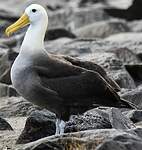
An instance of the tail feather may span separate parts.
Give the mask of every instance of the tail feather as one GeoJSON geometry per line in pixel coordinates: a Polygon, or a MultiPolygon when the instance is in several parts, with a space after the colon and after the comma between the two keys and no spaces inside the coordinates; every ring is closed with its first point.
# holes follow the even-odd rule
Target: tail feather
{"type": "Polygon", "coordinates": [[[125,107],[123,108],[128,108],[139,109],[135,104],[129,101],[122,98],[120,98],[121,104],[123,106],[125,107]]]}
{"type": "Polygon", "coordinates": [[[121,98],[114,89],[111,88],[111,86],[108,86],[108,89],[106,91],[106,95],[108,98],[109,96],[112,102],[112,107],[114,104],[115,107],[126,108],[138,109],[138,107],[134,104],[131,102],[130,102],[127,100],[121,98]]]}
{"type": "Polygon", "coordinates": [[[111,84],[109,85],[117,92],[119,92],[121,89],[119,85],[117,83],[107,76],[105,76],[105,80],[109,83],[107,84],[111,84]]]}

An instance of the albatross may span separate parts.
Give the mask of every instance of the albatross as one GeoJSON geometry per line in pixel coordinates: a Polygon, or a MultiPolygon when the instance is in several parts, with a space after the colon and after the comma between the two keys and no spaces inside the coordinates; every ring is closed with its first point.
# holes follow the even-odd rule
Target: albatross
{"type": "Polygon", "coordinates": [[[83,62],[75,58],[67,56],[49,54],[44,47],[44,39],[48,24],[48,16],[46,10],[41,6],[37,4],[32,4],[26,8],[24,14],[13,24],[6,29],[6,35],[9,36],[15,32],[19,29],[29,25],[20,49],[19,55],[18,55],[13,64],[11,70],[11,80],[14,87],[20,95],[29,101],[37,105],[47,109],[53,112],[57,115],[56,134],[63,133],[64,122],[69,120],[70,115],[82,113],[96,106],[108,106],[119,107],[134,108],[135,106],[131,103],[125,100],[121,99],[117,93],[120,89],[116,82],[108,77],[106,73],[103,68],[98,65],[94,63],[88,62],[83,62]]]}

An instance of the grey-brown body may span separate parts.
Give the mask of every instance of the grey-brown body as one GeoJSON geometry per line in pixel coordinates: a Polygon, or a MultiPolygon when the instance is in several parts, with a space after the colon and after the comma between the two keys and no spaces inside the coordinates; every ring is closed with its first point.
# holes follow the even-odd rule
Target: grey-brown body
{"type": "Polygon", "coordinates": [[[29,101],[39,106],[46,108],[51,111],[57,113],[58,117],[64,120],[68,120],[68,119],[71,114],[75,114],[82,113],[87,110],[96,106],[93,105],[109,106],[122,107],[131,107],[129,103],[122,101],[116,92],[119,90],[119,86],[112,80],[108,78],[104,70],[99,66],[93,63],[89,62],[82,62],[76,59],[70,57],[64,56],[59,56],[48,54],[44,49],[40,54],[31,56],[24,57],[19,54],[14,63],[12,67],[11,76],[13,85],[19,93],[22,96],[29,101]]]}

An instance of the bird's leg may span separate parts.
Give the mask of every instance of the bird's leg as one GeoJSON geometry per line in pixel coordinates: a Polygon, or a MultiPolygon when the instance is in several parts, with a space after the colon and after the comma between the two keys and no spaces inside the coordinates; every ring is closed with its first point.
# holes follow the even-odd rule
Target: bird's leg
{"type": "Polygon", "coordinates": [[[60,128],[60,134],[63,134],[64,133],[65,123],[62,119],[60,122],[60,126],[59,124],[60,128]]]}
{"type": "Polygon", "coordinates": [[[60,123],[60,119],[56,119],[56,131],[55,135],[59,135],[60,133],[60,125],[59,127],[60,123]]]}
{"type": "Polygon", "coordinates": [[[55,135],[63,134],[64,132],[65,122],[63,120],[57,119],[56,120],[56,131],[55,135]]]}

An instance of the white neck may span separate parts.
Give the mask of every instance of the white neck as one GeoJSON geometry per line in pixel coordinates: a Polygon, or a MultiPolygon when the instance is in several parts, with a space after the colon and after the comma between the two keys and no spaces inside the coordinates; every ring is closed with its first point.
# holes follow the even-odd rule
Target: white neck
{"type": "Polygon", "coordinates": [[[44,49],[44,39],[47,27],[48,21],[49,20],[45,21],[47,20],[40,20],[40,21],[33,24],[30,24],[30,25],[27,31],[22,44],[21,47],[20,53],[24,52],[25,53],[30,53],[28,52],[33,53],[31,52],[35,53],[37,53],[35,52],[43,49],[44,49]]]}

